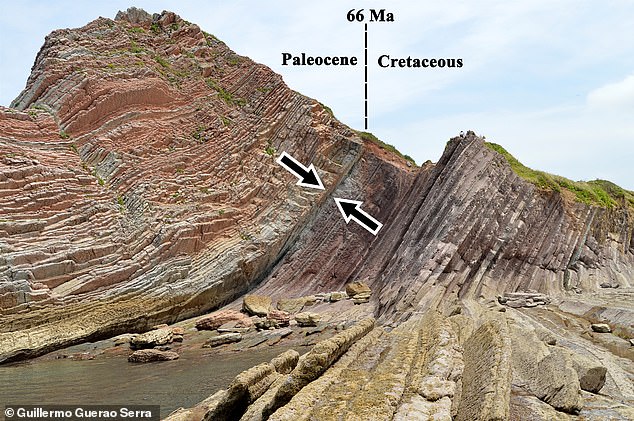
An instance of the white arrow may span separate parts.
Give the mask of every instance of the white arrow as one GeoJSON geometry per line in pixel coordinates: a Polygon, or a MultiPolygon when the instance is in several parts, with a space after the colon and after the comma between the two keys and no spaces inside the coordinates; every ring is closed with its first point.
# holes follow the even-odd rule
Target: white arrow
{"type": "Polygon", "coordinates": [[[318,189],[325,190],[322,182],[317,173],[315,167],[311,163],[307,168],[289,154],[283,151],[276,161],[279,164],[293,174],[299,179],[296,184],[300,186],[318,189]]]}
{"type": "Polygon", "coordinates": [[[347,223],[353,220],[375,236],[382,227],[384,225],[368,214],[360,208],[363,202],[353,200],[334,198],[337,206],[347,223]]]}

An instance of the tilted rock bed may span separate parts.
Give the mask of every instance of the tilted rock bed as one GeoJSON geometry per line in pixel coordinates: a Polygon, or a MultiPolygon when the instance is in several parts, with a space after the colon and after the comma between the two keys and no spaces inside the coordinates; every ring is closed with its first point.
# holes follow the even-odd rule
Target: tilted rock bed
{"type": "MultiPolygon", "coordinates": [[[[339,334],[317,344],[295,364],[287,365],[286,374],[266,363],[244,372],[225,390],[220,391],[193,408],[179,410],[169,416],[167,420],[238,419],[244,421],[267,420],[397,420],[430,419],[455,420],[516,419],[517,413],[538,414],[535,404],[528,400],[529,396],[549,408],[564,421],[570,415],[596,410],[583,393],[597,394],[602,390],[609,373],[600,361],[555,344],[548,333],[528,323],[520,316],[483,308],[479,316],[458,314],[448,317],[432,310],[417,315],[393,328],[379,326],[371,319],[364,320],[339,334]],[[518,408],[518,402],[530,402],[518,408]]],[[[625,419],[628,409],[614,401],[615,419],[625,419]]]]}
{"type": "Polygon", "coordinates": [[[514,308],[520,308],[524,307],[529,308],[550,304],[551,300],[547,295],[536,292],[507,292],[498,297],[498,302],[506,306],[514,308]]]}

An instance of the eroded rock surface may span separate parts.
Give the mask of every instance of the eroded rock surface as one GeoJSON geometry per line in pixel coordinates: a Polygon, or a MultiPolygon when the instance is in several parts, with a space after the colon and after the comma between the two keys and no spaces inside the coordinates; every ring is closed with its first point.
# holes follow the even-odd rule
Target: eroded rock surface
{"type": "MultiPolygon", "coordinates": [[[[199,329],[223,331],[212,342],[234,341],[252,320],[243,312],[256,316],[260,329],[286,327],[294,313],[297,323],[318,325],[304,333],[319,335],[327,328],[312,313],[335,325],[338,333],[299,358],[294,351],[252,369],[196,407],[173,414],[174,419],[201,419],[239,413],[244,420],[527,419],[604,419],[631,419],[634,403],[634,351],[629,342],[634,334],[634,211],[626,199],[606,208],[579,202],[566,191],[543,190],[515,174],[506,160],[473,132],[450,139],[439,162],[414,167],[338,122],[323,105],[288,88],[271,70],[231,51],[223,42],[169,11],[154,15],[131,8],[113,20],[100,18],[81,28],[55,31],[46,38],[25,89],[9,107],[0,110],[0,362],[30,357],[82,341],[139,331],[130,342],[135,347],[163,346],[185,333],[151,327],[199,316],[227,305],[222,311],[199,319],[199,329]],[[364,209],[385,224],[378,236],[343,221],[332,196],[363,199],[364,209]],[[296,186],[294,178],[274,162],[281,150],[317,168],[326,190],[314,191],[296,186]],[[361,321],[370,314],[378,320],[361,321]]],[[[250,337],[246,347],[275,341],[293,331],[288,327],[250,337]]],[[[139,359],[159,358],[161,350],[140,350],[139,359]]]]}
{"type": "Polygon", "coordinates": [[[174,360],[179,358],[179,356],[176,352],[170,351],[163,351],[155,349],[144,349],[133,352],[128,358],[128,362],[139,363],[143,363],[161,361],[169,361],[174,360]]]}

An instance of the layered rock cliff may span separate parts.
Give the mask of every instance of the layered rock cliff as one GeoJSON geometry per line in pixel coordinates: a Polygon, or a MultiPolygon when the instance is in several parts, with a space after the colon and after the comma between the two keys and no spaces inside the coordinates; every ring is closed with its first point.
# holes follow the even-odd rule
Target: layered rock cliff
{"type": "MultiPolygon", "coordinates": [[[[514,324],[534,332],[536,322],[517,310],[512,323],[489,314],[483,305],[498,309],[497,297],[512,292],[533,290],[557,298],[563,307],[604,286],[634,287],[634,212],[626,199],[609,208],[577,202],[569,192],[544,190],[518,176],[503,157],[472,132],[451,139],[438,163],[414,167],[340,123],[317,101],[290,90],[272,70],[236,54],[217,38],[168,11],[152,16],[137,10],[119,14],[115,20],[100,18],[79,29],[55,31],[47,37],[23,92],[0,116],[0,362],[34,356],[81,341],[148,329],[159,323],[170,323],[217,309],[251,290],[277,298],[340,290],[352,280],[363,280],[373,289],[370,310],[383,326],[400,326],[392,333],[375,333],[389,360],[375,358],[382,350],[361,348],[387,376],[404,356],[411,369],[392,381],[399,400],[382,404],[381,413],[399,420],[434,410],[464,419],[506,419],[513,404],[525,409],[536,402],[509,401],[512,358],[509,352],[514,324]],[[303,189],[274,159],[283,150],[303,162],[315,164],[326,190],[303,189]],[[455,350],[460,373],[444,370],[432,380],[452,383],[450,394],[423,393],[414,381],[428,381],[435,351],[455,350]],[[377,236],[343,220],[332,197],[362,200],[366,211],[385,224],[377,236]],[[435,345],[423,330],[431,323],[451,344],[435,345]],[[489,387],[504,398],[501,403],[480,401],[477,393],[489,387]],[[416,338],[404,340],[414,330],[416,338]]],[[[601,314],[631,333],[634,310],[625,302],[616,301],[615,311],[601,314]]],[[[365,393],[349,414],[373,413],[373,396],[382,394],[347,379],[365,393]]],[[[634,391],[615,385],[624,401],[634,400],[634,391]]],[[[316,414],[336,400],[334,394],[313,409],[316,414]]],[[[599,298],[585,301],[591,310],[606,304],[599,298]]],[[[633,373],[629,366],[616,375],[625,378],[633,373]]],[[[519,370],[512,374],[528,385],[519,370]]]]}

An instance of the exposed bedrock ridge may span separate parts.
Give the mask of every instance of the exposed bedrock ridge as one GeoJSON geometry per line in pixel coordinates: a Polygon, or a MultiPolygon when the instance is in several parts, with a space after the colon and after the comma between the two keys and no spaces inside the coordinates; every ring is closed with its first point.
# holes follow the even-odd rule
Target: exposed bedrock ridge
{"type": "Polygon", "coordinates": [[[341,227],[331,207],[325,206],[260,288],[260,292],[282,295],[287,290],[306,294],[316,287],[326,290],[335,290],[355,279],[367,281],[376,293],[379,317],[405,319],[418,308],[452,305],[458,298],[493,297],[505,291],[535,290],[554,296],[568,289],[596,290],[603,280],[617,280],[624,287],[630,286],[634,277],[633,216],[624,208],[607,210],[580,204],[555,192],[544,192],[517,176],[501,156],[487,148],[480,137],[470,134],[450,140],[439,163],[423,165],[413,181],[391,173],[377,156],[364,156],[333,194],[337,196],[365,199],[364,205],[386,224],[376,239],[357,226],[341,227]]]}
{"type": "Polygon", "coordinates": [[[501,292],[532,289],[552,295],[569,288],[596,289],[604,280],[628,287],[634,278],[634,219],[627,208],[601,209],[574,202],[561,193],[541,191],[514,174],[502,156],[488,149],[473,132],[450,140],[438,164],[426,163],[416,171],[337,121],[317,102],[290,90],[273,71],[231,51],[225,44],[169,12],[152,17],[161,30],[156,34],[144,20],[139,31],[127,20],[98,19],[80,29],[53,31],[40,52],[24,92],[12,103],[20,111],[3,109],[0,115],[0,148],[8,153],[0,160],[0,251],[0,361],[33,356],[80,341],[136,330],[200,314],[230,301],[252,288],[274,296],[296,296],[324,290],[340,290],[350,280],[365,280],[372,288],[378,317],[405,320],[419,308],[452,305],[456,298],[492,297],[501,292]],[[310,193],[294,185],[295,179],[276,165],[270,151],[290,151],[299,161],[316,164],[327,190],[310,193]],[[331,196],[364,200],[364,209],[385,224],[376,238],[355,224],[344,224],[331,196]]]}

